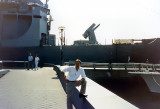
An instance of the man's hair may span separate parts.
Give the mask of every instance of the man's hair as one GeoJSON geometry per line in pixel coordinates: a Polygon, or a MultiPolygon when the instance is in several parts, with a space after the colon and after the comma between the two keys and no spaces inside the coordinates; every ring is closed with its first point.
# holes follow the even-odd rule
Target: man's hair
{"type": "Polygon", "coordinates": [[[81,65],[81,60],[77,59],[76,58],[75,62],[80,62],[81,65]]]}

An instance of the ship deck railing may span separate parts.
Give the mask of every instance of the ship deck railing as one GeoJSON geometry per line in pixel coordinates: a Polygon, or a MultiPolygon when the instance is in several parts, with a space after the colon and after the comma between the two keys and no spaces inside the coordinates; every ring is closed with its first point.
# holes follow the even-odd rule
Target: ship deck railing
{"type": "MultiPolygon", "coordinates": [[[[101,69],[104,68],[110,70],[129,70],[142,71],[147,69],[148,70],[156,71],[157,70],[160,68],[160,64],[143,63],[102,63],[86,62],[82,62],[81,65],[83,67],[89,68],[88,67],[96,69],[101,68],[101,69]]],[[[63,64],[68,65],[74,65],[74,61],[69,61],[71,62],[66,62],[63,64]]]]}
{"type": "Polygon", "coordinates": [[[1,60],[0,63],[0,68],[1,70],[4,66],[4,64],[8,63],[12,64],[11,63],[15,64],[16,63],[23,63],[24,64],[24,68],[28,67],[27,66],[28,61],[19,61],[7,60],[1,60]]]}

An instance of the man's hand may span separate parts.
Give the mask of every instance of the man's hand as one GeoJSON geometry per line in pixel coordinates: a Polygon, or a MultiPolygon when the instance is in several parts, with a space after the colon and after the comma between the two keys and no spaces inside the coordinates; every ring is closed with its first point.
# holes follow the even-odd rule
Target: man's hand
{"type": "Polygon", "coordinates": [[[78,81],[77,86],[80,86],[82,81],[86,80],[83,78],[81,80],[77,81],[77,83],[78,81]]]}
{"type": "Polygon", "coordinates": [[[64,79],[67,84],[68,82],[70,81],[66,78],[64,79]]]}
{"type": "Polygon", "coordinates": [[[79,80],[78,82],[77,80],[77,86],[80,86],[82,81],[83,80],[79,80]]]}

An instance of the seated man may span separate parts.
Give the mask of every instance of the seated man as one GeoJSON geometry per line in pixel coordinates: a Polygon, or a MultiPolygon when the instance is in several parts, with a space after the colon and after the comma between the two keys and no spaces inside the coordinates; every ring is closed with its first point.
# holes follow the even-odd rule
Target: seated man
{"type": "Polygon", "coordinates": [[[77,86],[80,86],[81,84],[81,88],[79,96],[80,98],[83,97],[87,97],[87,95],[84,95],[86,91],[86,81],[85,79],[86,77],[84,69],[81,67],[80,66],[81,62],[78,58],[76,61],[75,59],[75,66],[69,66],[62,70],[62,74],[65,81],[66,81],[66,85],[67,99],[67,107],[68,109],[72,109],[72,102],[71,98],[73,95],[74,88],[77,86]],[[82,79],[81,80],[77,80],[80,75],[82,76],[82,79]],[[68,72],[68,74],[66,77],[65,72],[68,72]]]}

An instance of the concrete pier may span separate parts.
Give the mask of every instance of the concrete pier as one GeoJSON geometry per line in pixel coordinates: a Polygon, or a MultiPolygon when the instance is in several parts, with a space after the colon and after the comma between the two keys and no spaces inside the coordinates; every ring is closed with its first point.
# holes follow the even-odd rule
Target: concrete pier
{"type": "MultiPolygon", "coordinates": [[[[36,71],[32,70],[18,69],[10,69],[10,72],[9,72],[2,77],[0,79],[0,109],[66,109],[66,101],[65,84],[64,80],[62,78],[61,73],[58,67],[54,67],[54,71],[52,67],[47,67],[45,68],[40,68],[40,69],[36,71]],[[58,78],[57,76],[58,73],[58,78]]],[[[129,109],[136,109],[138,108],[110,91],[104,88],[90,79],[88,77],[87,79],[87,91],[88,97],[86,98],[79,98],[78,93],[79,95],[79,89],[80,87],[75,88],[75,90],[73,98],[73,104],[76,109],[129,109]]]]}
{"type": "MultiPolygon", "coordinates": [[[[113,93],[107,89],[106,89],[100,85],[88,78],[87,79],[87,87],[86,94],[89,96],[86,98],[79,98],[80,87],[76,87],[74,91],[74,95],[72,97],[73,105],[74,105],[76,109],[137,109],[139,108],[135,106],[123,99],[117,95],[113,93]]],[[[58,74],[62,84],[65,90],[65,82],[62,76],[60,69],[62,70],[62,69],[66,67],[67,66],[61,66],[63,67],[57,66],[59,67],[55,67],[55,71],[56,70],[58,74]]]]}
{"type": "Polygon", "coordinates": [[[0,70],[0,78],[9,72],[9,70],[0,70]]]}
{"type": "Polygon", "coordinates": [[[55,71],[53,71],[53,68],[42,68],[37,71],[29,70],[12,70],[1,78],[0,79],[0,109],[66,109],[66,95],[57,76],[55,71]]]}

